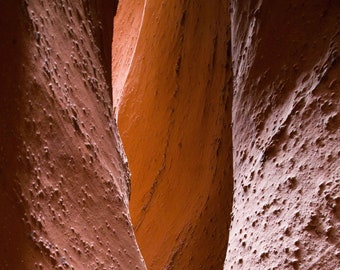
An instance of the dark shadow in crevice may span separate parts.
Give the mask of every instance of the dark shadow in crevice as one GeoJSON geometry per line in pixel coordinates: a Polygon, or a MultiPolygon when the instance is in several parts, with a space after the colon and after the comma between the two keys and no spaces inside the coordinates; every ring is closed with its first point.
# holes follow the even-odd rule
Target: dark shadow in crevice
{"type": "Polygon", "coordinates": [[[25,224],[25,211],[23,203],[20,198],[20,172],[25,170],[23,142],[20,136],[20,127],[25,116],[21,109],[23,104],[28,101],[23,98],[25,86],[25,54],[27,53],[25,41],[30,37],[26,34],[30,28],[26,5],[24,1],[11,1],[1,0],[0,33],[0,79],[1,83],[0,104],[0,212],[1,216],[0,221],[0,255],[1,269],[27,269],[27,265],[26,258],[28,258],[30,242],[28,230],[25,224]]]}

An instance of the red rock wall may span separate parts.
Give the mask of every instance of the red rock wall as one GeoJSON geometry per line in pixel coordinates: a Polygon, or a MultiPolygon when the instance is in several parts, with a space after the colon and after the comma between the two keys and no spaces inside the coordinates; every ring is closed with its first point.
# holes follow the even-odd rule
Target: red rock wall
{"type": "Polygon", "coordinates": [[[1,29],[0,58],[1,62],[0,137],[0,202],[1,220],[0,255],[1,269],[108,269],[146,269],[135,240],[128,212],[129,174],[116,125],[113,117],[110,78],[112,24],[116,1],[33,1],[1,1],[1,29]]]}
{"type": "Polygon", "coordinates": [[[232,50],[234,81],[233,116],[234,177],[235,183],[232,225],[230,231],[228,251],[224,269],[338,269],[340,262],[340,221],[339,134],[340,91],[339,76],[340,72],[339,53],[340,1],[232,1],[231,10],[232,50]]]}
{"type": "Polygon", "coordinates": [[[228,238],[227,229],[229,224],[232,194],[231,132],[231,79],[230,44],[228,6],[226,1],[151,1],[129,1],[121,2],[115,23],[115,36],[113,44],[113,65],[113,74],[125,74],[117,80],[113,77],[113,88],[117,93],[119,126],[132,174],[132,192],[130,208],[138,243],[149,269],[222,269],[228,238]]]}
{"type": "Polygon", "coordinates": [[[98,1],[45,1],[39,0],[1,1],[0,29],[0,76],[1,80],[0,117],[0,269],[146,269],[133,232],[129,211],[130,183],[129,170],[114,116],[119,116],[119,125],[132,174],[130,210],[137,238],[149,269],[223,269],[245,269],[337,269],[340,263],[340,217],[339,136],[340,86],[339,82],[340,4],[337,0],[321,1],[231,1],[230,7],[228,1],[167,1],[145,0],[121,1],[115,21],[115,37],[111,48],[113,19],[118,3],[110,0],[98,1]],[[113,54],[113,63],[111,76],[111,49],[113,54]]]}

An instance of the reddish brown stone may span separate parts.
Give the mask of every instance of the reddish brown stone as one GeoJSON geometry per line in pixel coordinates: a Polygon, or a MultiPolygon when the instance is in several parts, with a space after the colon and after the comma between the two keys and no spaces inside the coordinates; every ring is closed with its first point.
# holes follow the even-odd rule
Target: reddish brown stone
{"type": "Polygon", "coordinates": [[[0,172],[1,237],[0,254],[0,269],[146,269],[135,240],[128,211],[129,184],[129,173],[125,163],[118,132],[113,116],[110,80],[112,25],[116,1],[37,1],[1,1],[1,41],[0,46],[1,68],[0,131],[0,151],[1,155],[0,172]]]}

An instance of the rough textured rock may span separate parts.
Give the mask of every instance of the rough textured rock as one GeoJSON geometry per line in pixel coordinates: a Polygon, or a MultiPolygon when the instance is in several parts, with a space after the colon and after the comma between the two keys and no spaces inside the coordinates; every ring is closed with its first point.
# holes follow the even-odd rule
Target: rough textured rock
{"type": "Polygon", "coordinates": [[[229,225],[232,195],[231,108],[231,73],[228,5],[226,1],[141,1],[129,1],[121,2],[115,22],[115,35],[113,48],[113,74],[122,74],[113,79],[113,87],[119,110],[119,127],[132,174],[132,192],[130,208],[138,243],[145,259],[148,269],[222,269],[228,240],[227,230],[229,225]],[[130,33],[130,22],[133,26],[130,33]]]}
{"type": "Polygon", "coordinates": [[[0,260],[2,269],[146,269],[135,240],[128,211],[129,174],[113,115],[110,80],[112,25],[116,1],[1,1],[1,31],[0,56],[1,64],[0,135],[0,209],[1,215],[0,260]]]}
{"type": "Polygon", "coordinates": [[[230,231],[228,251],[224,269],[339,269],[340,261],[340,189],[339,114],[340,110],[339,53],[340,5],[339,1],[231,1],[232,52],[234,80],[233,122],[234,174],[235,182],[232,225],[230,231]]]}
{"type": "Polygon", "coordinates": [[[13,1],[0,0],[0,62],[1,95],[0,100],[0,269],[146,269],[134,235],[129,215],[130,174],[115,120],[117,115],[132,174],[131,212],[137,238],[150,269],[340,269],[340,183],[339,168],[340,84],[339,80],[340,4],[337,0],[231,1],[180,0],[176,1],[141,0],[121,1],[115,21],[115,37],[111,48],[113,24],[117,1],[108,0],[56,1],[33,0],[13,1]],[[111,76],[111,51],[114,56],[111,76]]]}

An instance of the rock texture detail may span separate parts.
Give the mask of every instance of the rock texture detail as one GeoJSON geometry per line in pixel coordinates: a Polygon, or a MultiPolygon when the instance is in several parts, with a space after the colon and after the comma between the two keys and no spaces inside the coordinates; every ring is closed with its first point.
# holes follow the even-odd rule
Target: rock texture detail
{"type": "Polygon", "coordinates": [[[113,1],[1,1],[1,40],[0,51],[2,88],[0,102],[0,159],[0,196],[1,218],[0,255],[1,269],[146,269],[136,243],[130,220],[128,208],[129,184],[129,174],[113,114],[110,82],[112,24],[117,2],[113,1]]]}
{"type": "Polygon", "coordinates": [[[231,103],[232,85],[230,51],[230,39],[228,5],[226,1],[150,1],[129,1],[121,2],[115,22],[115,30],[113,46],[113,74],[122,74],[113,79],[113,90],[118,108],[119,127],[132,174],[132,192],[130,208],[137,240],[149,269],[222,269],[227,245],[232,196],[231,103]]]}
{"type": "Polygon", "coordinates": [[[340,73],[339,58],[340,36],[340,2],[336,0],[294,1],[233,0],[229,1],[180,0],[174,1],[142,0],[121,1],[107,0],[32,0],[10,1],[0,0],[0,75],[1,83],[0,110],[0,269],[147,269],[223,269],[293,269],[339,269],[340,261],[340,130],[340,73]],[[122,136],[122,142],[117,127],[117,120],[122,136]]]}
{"type": "Polygon", "coordinates": [[[230,231],[228,251],[224,269],[339,269],[340,261],[340,215],[339,134],[340,90],[339,77],[340,5],[338,1],[284,1],[274,3],[270,1],[231,1],[232,52],[234,80],[233,121],[234,175],[235,182],[232,225],[230,231]]]}
{"type": "MultiPolygon", "coordinates": [[[[122,4],[120,12],[124,15],[116,23],[118,38],[113,48],[114,55],[126,54],[126,60],[114,59],[113,74],[126,74],[113,87],[116,97],[115,105],[118,109],[119,124],[132,171],[132,195],[131,212],[140,246],[150,269],[218,269],[219,245],[213,236],[196,245],[201,231],[213,234],[229,222],[218,217],[230,208],[231,169],[225,169],[233,162],[235,189],[228,249],[224,269],[335,269],[339,263],[339,127],[339,2],[309,1],[275,3],[268,1],[232,1],[228,11],[228,4],[217,1],[207,4],[202,1],[176,1],[169,3],[149,0],[122,4]],[[231,62],[228,57],[228,44],[229,12],[231,16],[231,62]],[[124,31],[124,22],[133,21],[133,32],[124,31]],[[206,205],[213,197],[224,205],[214,204],[210,210],[206,205]],[[232,128],[230,114],[230,96],[229,91],[233,91],[232,128]],[[231,77],[228,68],[231,64],[233,72],[233,86],[227,84],[231,77]],[[230,155],[231,131],[233,143],[233,159],[230,155]]],[[[217,237],[225,241],[229,236],[221,234],[217,237]]]]}

